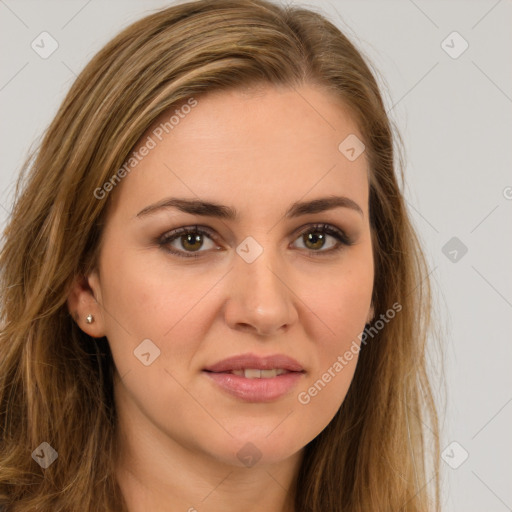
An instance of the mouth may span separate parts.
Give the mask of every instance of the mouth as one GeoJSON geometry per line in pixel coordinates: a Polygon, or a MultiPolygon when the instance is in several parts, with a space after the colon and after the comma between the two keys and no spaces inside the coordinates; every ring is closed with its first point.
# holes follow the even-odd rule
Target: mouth
{"type": "Polygon", "coordinates": [[[234,370],[223,372],[209,372],[212,373],[220,373],[231,374],[248,379],[265,379],[274,378],[278,376],[290,373],[290,371],[285,369],[280,368],[278,369],[244,369],[234,370]]]}
{"type": "Polygon", "coordinates": [[[230,395],[247,402],[269,402],[278,400],[291,392],[306,373],[302,366],[295,360],[285,355],[265,356],[258,356],[251,354],[246,354],[225,359],[204,369],[203,373],[215,384],[216,388],[230,395]]]}

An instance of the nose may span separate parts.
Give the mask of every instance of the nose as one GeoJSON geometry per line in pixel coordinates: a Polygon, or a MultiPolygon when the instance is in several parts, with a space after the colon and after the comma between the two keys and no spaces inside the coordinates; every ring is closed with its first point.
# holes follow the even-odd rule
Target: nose
{"type": "Polygon", "coordinates": [[[295,306],[297,298],[290,283],[288,283],[287,275],[283,266],[279,265],[278,258],[265,249],[262,254],[252,263],[248,263],[241,258],[236,259],[233,270],[229,274],[231,281],[230,293],[225,306],[225,319],[230,328],[263,336],[270,336],[284,333],[297,321],[298,313],[295,306]]]}

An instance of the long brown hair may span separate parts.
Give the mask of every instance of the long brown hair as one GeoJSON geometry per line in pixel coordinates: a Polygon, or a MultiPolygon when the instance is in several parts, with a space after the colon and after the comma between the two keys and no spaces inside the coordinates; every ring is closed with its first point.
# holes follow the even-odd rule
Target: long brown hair
{"type": "Polygon", "coordinates": [[[97,200],[97,191],[114,176],[151,123],[166,110],[208,91],[267,84],[297,88],[304,84],[314,84],[337,98],[353,112],[364,140],[369,169],[369,203],[375,267],[373,302],[376,319],[398,303],[402,310],[364,344],[351,387],[338,413],[324,430],[307,445],[296,488],[296,512],[437,511],[439,499],[437,434],[426,447],[424,424],[436,435],[438,422],[426,370],[426,343],[431,317],[430,287],[423,253],[407,213],[397,177],[405,178],[393,144],[399,140],[387,115],[378,86],[366,60],[340,30],[321,15],[303,8],[280,6],[265,0],[202,0],[175,5],[145,17],[122,31],[91,60],[72,86],[34,157],[28,160],[19,179],[13,212],[5,232],[1,254],[0,421],[3,433],[0,448],[0,504],[8,504],[8,511],[118,511],[127,510],[114,474],[116,412],[112,396],[113,361],[106,338],[94,340],[79,329],[67,311],[66,301],[73,279],[95,267],[106,209],[112,196],[97,200]],[[42,470],[30,454],[45,441],[59,453],[57,462],[42,470]]]}

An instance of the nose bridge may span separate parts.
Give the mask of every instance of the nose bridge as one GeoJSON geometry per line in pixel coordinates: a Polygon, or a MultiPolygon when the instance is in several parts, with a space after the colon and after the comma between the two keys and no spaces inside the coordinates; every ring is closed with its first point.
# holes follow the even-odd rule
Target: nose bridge
{"type": "Polygon", "coordinates": [[[270,334],[289,325],[294,322],[296,316],[292,294],[286,284],[285,268],[276,250],[269,247],[261,248],[264,250],[251,262],[245,255],[256,249],[249,240],[247,247],[242,243],[236,258],[231,278],[233,282],[229,299],[229,305],[226,312],[226,319],[233,328],[249,326],[261,334],[270,334]],[[245,254],[242,249],[248,250],[245,254]]]}

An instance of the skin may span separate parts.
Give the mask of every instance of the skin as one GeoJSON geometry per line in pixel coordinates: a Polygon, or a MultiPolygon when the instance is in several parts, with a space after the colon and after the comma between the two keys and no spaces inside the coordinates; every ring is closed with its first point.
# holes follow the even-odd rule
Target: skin
{"type": "MultiPolygon", "coordinates": [[[[357,355],[306,405],[299,402],[298,394],[312,386],[353,343],[373,314],[371,303],[374,272],[369,221],[367,163],[364,155],[350,162],[337,148],[350,133],[362,138],[346,107],[320,89],[309,85],[296,90],[267,86],[254,90],[221,91],[198,98],[198,104],[115,188],[103,235],[97,270],[76,281],[68,300],[69,310],[78,313],[80,327],[92,337],[107,336],[116,366],[115,400],[119,421],[118,480],[131,511],[205,510],[291,511],[293,490],[304,447],[328,425],[345,397],[356,366],[357,355]],[[202,373],[203,368],[230,356],[249,352],[260,355],[287,354],[301,363],[305,372],[296,388],[285,396],[268,403],[247,402],[227,394],[202,373]],[[237,209],[241,218],[237,222],[185,213],[173,208],[138,218],[139,211],[170,196],[213,201],[237,209]],[[175,228],[196,225],[210,227],[216,239],[204,235],[199,258],[184,258],[166,252],[157,239],[175,228]],[[290,204],[333,195],[349,197],[360,206],[362,213],[342,207],[290,219],[283,217],[290,204]],[[310,225],[325,222],[346,232],[354,244],[329,253],[339,242],[328,233],[324,242],[305,244],[301,233],[319,233],[310,225]],[[161,354],[147,367],[133,353],[143,339],[151,339],[161,354]],[[250,235],[264,250],[254,262],[248,264],[235,250],[250,235]],[[250,441],[262,457],[253,467],[245,467],[236,453],[250,441]],[[86,324],[86,315],[93,314],[95,322],[86,324]]],[[[166,246],[197,255],[177,238],[166,246]]]]}

